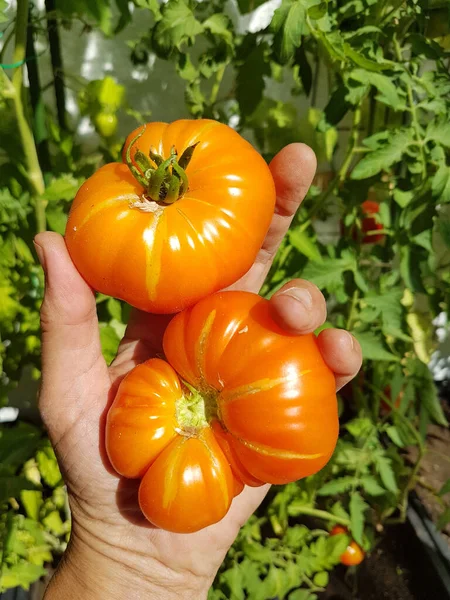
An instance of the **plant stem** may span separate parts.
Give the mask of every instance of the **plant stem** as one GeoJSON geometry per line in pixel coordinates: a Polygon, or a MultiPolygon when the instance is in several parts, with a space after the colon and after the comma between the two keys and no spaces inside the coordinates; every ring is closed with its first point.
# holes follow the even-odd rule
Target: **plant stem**
{"type": "Polygon", "coordinates": [[[58,124],[62,130],[67,130],[66,113],[66,106],[65,89],[63,75],[63,66],[61,52],[61,47],[57,20],[55,17],[55,0],[45,0],[45,6],[47,18],[47,27],[50,50],[51,60],[54,82],[54,88],[58,120],[58,124]]]}
{"type": "Polygon", "coordinates": [[[227,64],[225,62],[225,64],[221,66],[218,70],[216,74],[216,77],[211,90],[210,99],[210,105],[213,106],[216,102],[218,94],[226,68],[227,64]]]}
{"type": "Polygon", "coordinates": [[[38,232],[46,230],[45,204],[41,196],[45,190],[45,185],[37,154],[34,138],[25,114],[24,106],[22,101],[23,85],[23,71],[26,52],[27,25],[28,21],[29,0],[18,0],[16,22],[15,48],[13,58],[13,63],[20,63],[20,66],[16,68],[12,79],[12,85],[8,87],[8,95],[13,101],[19,132],[27,166],[27,177],[34,197],[37,228],[38,232]]]}
{"type": "MultiPolygon", "coordinates": [[[[426,160],[423,144],[423,141],[420,124],[418,118],[417,109],[414,100],[412,87],[408,80],[406,80],[405,84],[411,117],[411,121],[420,151],[422,170],[422,180],[425,180],[427,175],[426,160]]],[[[403,63],[403,58],[401,48],[395,35],[394,36],[393,41],[396,59],[399,63],[403,63]]],[[[404,67],[405,70],[409,76],[408,68],[404,67]]]]}
{"type": "Polygon", "coordinates": [[[29,90],[34,126],[34,130],[36,149],[41,167],[43,172],[47,172],[51,170],[50,154],[48,149],[45,111],[39,74],[39,69],[33,35],[33,26],[31,20],[31,13],[29,13],[27,33],[27,47],[26,51],[27,61],[27,67],[29,83],[29,90]]]}
{"type": "Polygon", "coordinates": [[[298,507],[295,507],[295,516],[302,514],[305,515],[314,517],[328,521],[331,521],[347,526],[350,524],[349,520],[343,517],[339,517],[329,512],[322,510],[306,506],[302,506],[298,507]]]}
{"type": "Polygon", "coordinates": [[[357,147],[359,136],[359,127],[361,120],[361,106],[358,106],[355,110],[353,117],[353,121],[349,143],[347,152],[343,162],[338,172],[331,182],[327,190],[324,191],[317,199],[315,203],[312,207],[308,216],[309,219],[315,216],[335,190],[340,185],[344,182],[346,177],[357,147]]]}
{"type": "Polygon", "coordinates": [[[359,298],[359,291],[360,290],[356,289],[355,290],[352,297],[352,301],[346,326],[347,331],[351,331],[351,330],[353,326],[353,322],[355,319],[355,314],[356,308],[359,298]]]}

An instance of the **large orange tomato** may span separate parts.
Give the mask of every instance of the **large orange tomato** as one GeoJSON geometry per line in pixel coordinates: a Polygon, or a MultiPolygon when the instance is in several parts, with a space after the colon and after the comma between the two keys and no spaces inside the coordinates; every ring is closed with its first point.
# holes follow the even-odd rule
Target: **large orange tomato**
{"type": "Polygon", "coordinates": [[[250,268],[264,239],[273,214],[275,199],[274,183],[268,166],[252,146],[230,127],[211,120],[180,120],[169,124],[156,122],[145,125],[132,132],[125,142],[123,163],[111,163],[102,167],[82,185],[75,198],[70,212],[65,235],[68,250],[79,272],[95,290],[122,299],[143,310],[155,313],[173,313],[193,304],[201,298],[235,282],[250,268]]]}
{"type": "Polygon", "coordinates": [[[106,446],[111,463],[117,472],[128,478],[141,478],[139,501],[144,515],[155,525],[175,532],[192,532],[219,521],[227,512],[233,497],[242,490],[243,484],[258,486],[264,482],[282,484],[313,474],[327,463],[335,446],[338,433],[338,419],[334,375],[325,364],[313,335],[296,336],[286,333],[272,320],[269,302],[254,294],[243,292],[221,292],[208,297],[174,317],[166,330],[163,343],[166,361],[156,358],[137,366],[122,382],[107,417],[106,446]]]}

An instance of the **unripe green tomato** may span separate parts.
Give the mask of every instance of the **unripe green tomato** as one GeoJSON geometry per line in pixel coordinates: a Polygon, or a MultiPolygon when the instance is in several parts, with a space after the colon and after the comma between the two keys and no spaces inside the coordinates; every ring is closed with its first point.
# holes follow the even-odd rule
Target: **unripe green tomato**
{"type": "Polygon", "coordinates": [[[94,124],[97,131],[103,138],[108,138],[114,135],[117,129],[118,121],[116,115],[102,111],[97,113],[94,119],[94,124]]]}

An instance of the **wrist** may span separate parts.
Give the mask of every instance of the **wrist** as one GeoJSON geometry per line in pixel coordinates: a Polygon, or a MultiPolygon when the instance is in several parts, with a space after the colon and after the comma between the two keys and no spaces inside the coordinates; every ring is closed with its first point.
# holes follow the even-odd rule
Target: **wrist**
{"type": "Polygon", "coordinates": [[[106,598],[110,600],[129,598],[136,600],[206,600],[210,582],[187,573],[177,573],[156,559],[146,555],[144,559],[140,556],[133,556],[133,553],[125,553],[120,559],[112,554],[98,539],[87,539],[74,530],[69,545],[45,593],[44,600],[75,600],[79,598],[86,600],[94,600],[106,598]],[[145,571],[140,567],[145,563],[145,571]]]}

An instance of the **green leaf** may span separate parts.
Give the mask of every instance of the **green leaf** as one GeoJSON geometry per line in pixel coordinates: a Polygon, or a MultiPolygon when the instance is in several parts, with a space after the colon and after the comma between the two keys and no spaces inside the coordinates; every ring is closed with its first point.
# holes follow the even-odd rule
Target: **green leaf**
{"type": "Polygon", "coordinates": [[[366,493],[372,496],[379,496],[385,494],[386,490],[380,486],[377,480],[372,476],[363,476],[360,481],[362,487],[366,493]]]}
{"type": "Polygon", "coordinates": [[[117,354],[117,350],[120,342],[120,339],[113,327],[104,323],[100,323],[100,338],[102,350],[103,355],[107,363],[110,364],[117,354]]]}
{"type": "Polygon", "coordinates": [[[440,202],[445,203],[450,203],[450,167],[444,164],[439,167],[432,180],[432,190],[433,194],[440,202]]]}
{"type": "MultiPolygon", "coordinates": [[[[343,44],[345,55],[348,57],[356,64],[361,67],[366,71],[368,71],[367,75],[371,76],[376,73],[387,69],[391,69],[395,63],[387,62],[389,61],[378,62],[370,59],[365,56],[351,47],[347,42],[343,44]]],[[[345,38],[348,39],[348,34],[345,38]]]]}
{"type": "Polygon", "coordinates": [[[43,524],[49,531],[58,536],[64,534],[66,529],[62,521],[59,511],[55,510],[46,515],[42,520],[43,524]]]}
{"type": "Polygon", "coordinates": [[[401,435],[399,432],[398,428],[395,426],[391,425],[386,428],[386,432],[389,437],[399,448],[403,448],[405,445],[401,435]]]}
{"type": "Polygon", "coordinates": [[[0,506],[4,503],[10,498],[19,498],[22,490],[36,490],[36,485],[24,477],[15,475],[13,476],[6,476],[0,475],[0,506]]]}
{"type": "Polygon", "coordinates": [[[7,15],[5,14],[9,6],[6,0],[0,0],[0,23],[3,23],[8,21],[9,19],[7,15]]]}
{"type": "Polygon", "coordinates": [[[226,44],[232,47],[233,45],[233,38],[232,23],[228,16],[222,13],[216,13],[211,16],[203,22],[203,27],[205,31],[209,31],[211,35],[215,38],[220,38],[225,41],[226,44]]]}
{"type": "MultiPolygon", "coordinates": [[[[356,180],[365,179],[373,176],[384,170],[388,170],[393,164],[400,161],[404,152],[406,151],[410,143],[413,141],[411,131],[400,129],[389,133],[385,142],[379,144],[377,149],[366,154],[360,161],[352,171],[351,178],[356,180]]],[[[363,141],[366,146],[370,147],[370,137],[363,141]]]]}
{"type": "Polygon", "coordinates": [[[367,295],[364,299],[368,306],[377,311],[377,316],[381,317],[383,333],[403,340],[408,342],[412,339],[402,332],[403,328],[402,318],[404,309],[401,303],[403,294],[403,290],[399,288],[395,288],[381,295],[367,295]]]}
{"type": "Polygon", "coordinates": [[[203,32],[203,26],[195,17],[193,12],[184,0],[172,0],[164,5],[161,10],[162,15],[161,19],[156,25],[153,31],[152,40],[152,46],[157,55],[165,60],[175,49],[181,50],[183,43],[193,43],[196,36],[203,32]]]}
{"type": "Polygon", "coordinates": [[[313,241],[306,231],[302,231],[298,228],[289,230],[288,235],[289,241],[291,245],[295,248],[302,254],[312,261],[322,262],[322,256],[318,248],[317,242],[313,241]]]}
{"type": "Polygon", "coordinates": [[[0,590],[5,590],[18,587],[21,587],[28,591],[30,585],[42,577],[46,574],[46,569],[39,565],[32,564],[25,561],[21,561],[16,564],[11,565],[3,564],[0,576],[0,590]]]}
{"type": "Polygon", "coordinates": [[[353,536],[357,543],[363,545],[364,516],[365,511],[368,509],[368,506],[358,492],[352,492],[350,499],[349,507],[350,509],[350,529],[353,536]]]}
{"type": "Polygon", "coordinates": [[[317,495],[322,496],[341,494],[349,490],[353,486],[355,482],[355,478],[352,476],[342,476],[344,477],[339,477],[327,482],[317,491],[317,495]]]}
{"type": "Polygon", "coordinates": [[[395,494],[399,493],[396,481],[394,472],[392,467],[391,460],[383,453],[376,453],[374,456],[374,460],[376,467],[381,479],[383,484],[387,490],[395,494]]]}
{"type": "Polygon", "coordinates": [[[414,197],[414,192],[411,190],[403,191],[398,188],[394,188],[393,193],[393,197],[395,201],[400,207],[400,208],[404,208],[410,204],[414,197]]]}
{"type": "Polygon", "coordinates": [[[36,459],[39,470],[43,480],[52,488],[57,486],[61,482],[62,478],[56,458],[56,457],[50,442],[47,441],[45,446],[36,452],[36,459]]]}
{"type": "Polygon", "coordinates": [[[237,0],[237,1],[241,15],[242,14],[249,13],[247,12],[253,11],[261,5],[268,1],[266,0],[237,0]]]}
{"type": "Polygon", "coordinates": [[[274,52],[280,63],[284,64],[288,63],[293,56],[295,49],[299,47],[301,43],[302,35],[307,33],[306,18],[308,2],[304,0],[283,0],[281,5],[275,12],[270,27],[271,31],[274,33],[273,46],[274,52]]]}
{"type": "Polygon", "coordinates": [[[367,438],[374,431],[374,427],[372,421],[368,418],[362,417],[353,419],[346,424],[345,427],[354,438],[367,438]]]}
{"type": "Polygon", "coordinates": [[[270,75],[270,67],[265,54],[265,45],[259,44],[252,50],[239,67],[236,78],[236,98],[239,104],[241,114],[244,119],[255,111],[262,98],[265,87],[265,82],[264,77],[270,75]]]}
{"type": "Polygon", "coordinates": [[[450,493],[450,479],[448,479],[443,485],[440,490],[439,493],[440,496],[450,493]]]}
{"type": "Polygon", "coordinates": [[[107,308],[109,313],[113,319],[115,319],[120,322],[122,321],[122,307],[120,302],[116,299],[112,298],[108,298],[107,303],[107,308]]]}
{"type": "Polygon", "coordinates": [[[47,220],[49,225],[52,230],[62,235],[64,235],[67,223],[68,216],[64,209],[63,205],[52,205],[47,208],[46,213],[47,220]]]}
{"type": "Polygon", "coordinates": [[[302,277],[313,282],[320,288],[326,288],[331,292],[343,286],[343,274],[347,271],[356,271],[356,259],[354,255],[349,252],[344,251],[341,258],[329,258],[325,259],[321,262],[312,262],[308,263],[302,273],[302,277]]]}
{"type": "Polygon", "coordinates": [[[310,532],[309,528],[303,525],[293,525],[288,528],[285,535],[283,539],[284,542],[288,547],[296,550],[302,547],[307,539],[309,538],[310,532]]]}
{"type": "Polygon", "coordinates": [[[242,586],[242,578],[241,571],[237,562],[233,567],[221,574],[221,578],[228,587],[231,594],[230,600],[245,600],[245,595],[242,586]]]}
{"type": "Polygon", "coordinates": [[[427,411],[432,421],[447,428],[448,422],[446,418],[439,398],[437,392],[436,386],[433,380],[432,375],[427,365],[420,361],[417,361],[415,372],[414,371],[415,386],[420,398],[422,407],[427,411]]]}
{"type": "Polygon", "coordinates": [[[12,427],[0,426],[0,468],[7,468],[12,473],[27,460],[33,456],[41,440],[42,433],[38,428],[23,422],[19,422],[18,424],[12,427]]]}
{"type": "Polygon", "coordinates": [[[403,99],[399,95],[398,88],[388,76],[378,73],[369,72],[363,69],[356,69],[350,73],[349,77],[364,84],[373,86],[378,90],[380,94],[377,98],[379,101],[390,106],[396,110],[403,110],[405,104],[403,99]]]}
{"type": "Polygon", "coordinates": [[[76,178],[70,174],[62,174],[62,175],[52,180],[46,189],[42,197],[50,203],[62,201],[72,201],[76,194],[83,180],[76,178]]]}
{"type": "Polygon", "coordinates": [[[450,219],[446,218],[442,215],[440,215],[438,223],[438,229],[443,241],[447,247],[448,248],[450,248],[450,219]]]}
{"type": "Polygon", "coordinates": [[[317,595],[310,592],[309,590],[305,589],[297,589],[289,594],[289,600],[317,600],[318,596],[317,595]]]}
{"type": "Polygon", "coordinates": [[[35,520],[39,520],[39,512],[43,502],[42,492],[37,490],[21,490],[20,495],[20,500],[25,510],[26,515],[30,518],[35,520]]]}
{"type": "Polygon", "coordinates": [[[314,584],[320,587],[324,588],[328,585],[329,581],[329,575],[327,571],[323,571],[316,573],[313,579],[314,584]]]}
{"type": "Polygon", "coordinates": [[[181,78],[188,81],[192,81],[197,79],[199,75],[199,72],[192,62],[189,53],[180,53],[177,64],[177,72],[181,78]]]}
{"type": "Polygon", "coordinates": [[[366,360],[393,361],[398,362],[400,359],[386,349],[381,338],[375,334],[369,331],[362,332],[353,330],[352,333],[356,338],[360,344],[362,349],[363,357],[366,360]]]}
{"type": "Polygon", "coordinates": [[[435,120],[429,123],[426,133],[426,141],[430,141],[450,149],[450,122],[447,118],[446,120],[435,120]]]}

